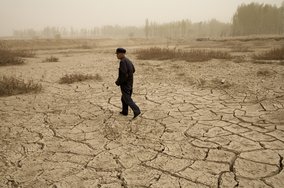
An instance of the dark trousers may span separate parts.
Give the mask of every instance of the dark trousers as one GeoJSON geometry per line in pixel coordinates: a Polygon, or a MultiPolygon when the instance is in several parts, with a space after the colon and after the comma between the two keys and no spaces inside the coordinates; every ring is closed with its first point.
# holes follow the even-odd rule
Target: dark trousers
{"type": "Polygon", "coordinates": [[[131,97],[132,95],[132,89],[125,87],[121,86],[122,98],[121,96],[122,106],[122,113],[124,114],[128,114],[128,105],[131,108],[134,114],[138,114],[140,113],[140,109],[139,108],[132,99],[131,97]]]}

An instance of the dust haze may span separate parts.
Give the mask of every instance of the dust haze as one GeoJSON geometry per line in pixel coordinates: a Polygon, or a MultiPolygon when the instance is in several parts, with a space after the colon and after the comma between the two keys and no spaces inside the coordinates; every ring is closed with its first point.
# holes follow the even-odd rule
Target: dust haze
{"type": "MultiPolygon", "coordinates": [[[[51,27],[81,30],[82,29],[91,29],[95,27],[100,27],[108,25],[115,26],[115,25],[124,26],[144,26],[146,19],[159,23],[165,23],[187,19],[195,23],[215,19],[221,22],[227,23],[231,23],[233,15],[239,5],[244,3],[248,4],[254,1],[250,0],[217,0],[219,1],[203,0],[199,1],[195,0],[157,0],[153,1],[147,0],[143,1],[123,0],[118,1],[112,0],[101,1],[93,0],[85,0],[81,1],[75,0],[52,0],[48,1],[40,0],[1,0],[0,5],[0,19],[1,27],[0,36],[11,36],[15,30],[25,30],[29,29],[38,30],[42,30],[46,27],[51,27]]],[[[273,5],[280,6],[282,1],[280,0],[258,0],[257,3],[267,3],[273,5]]]]}
{"type": "Polygon", "coordinates": [[[163,188],[221,188],[234,187],[253,188],[266,187],[281,188],[284,184],[283,160],[284,152],[284,2],[276,0],[251,1],[247,0],[163,0],[146,1],[124,0],[48,0],[0,0],[0,187],[15,188],[25,187],[62,188],[92,187],[101,188],[138,188],[142,187],[163,188]],[[120,63],[115,53],[118,47],[126,48],[126,57],[132,61],[135,67],[133,94],[132,97],[141,110],[141,114],[133,120],[133,114],[130,108],[128,116],[121,116],[121,89],[115,85],[120,63]]]}

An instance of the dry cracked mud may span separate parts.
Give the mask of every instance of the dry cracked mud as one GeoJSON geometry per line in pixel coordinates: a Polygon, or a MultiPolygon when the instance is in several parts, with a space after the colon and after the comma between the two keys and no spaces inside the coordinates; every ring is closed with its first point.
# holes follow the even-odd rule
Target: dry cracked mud
{"type": "Polygon", "coordinates": [[[41,93],[20,95],[0,98],[0,187],[37,187],[60,188],[66,187],[131,188],[141,187],[156,188],[206,188],[248,187],[263,188],[279,188],[284,187],[283,159],[284,155],[284,103],[283,66],[258,65],[248,62],[238,64],[230,61],[224,62],[217,60],[201,63],[150,61],[137,60],[133,54],[128,54],[134,61],[137,71],[135,76],[134,99],[142,110],[142,115],[135,120],[131,121],[132,113],[129,117],[120,116],[120,92],[114,83],[117,73],[117,61],[112,48],[107,48],[103,50],[72,52],[65,53],[57,50],[37,51],[37,58],[28,59],[25,66],[0,67],[1,74],[16,75],[27,79],[31,78],[41,83],[44,89],[41,93]],[[213,75],[221,76],[230,70],[230,77],[236,79],[246,75],[246,86],[255,87],[253,91],[247,89],[241,81],[237,81],[232,90],[208,87],[198,87],[190,82],[190,77],[178,75],[184,72],[193,77],[205,71],[206,79],[213,75]],[[65,85],[57,82],[65,73],[75,73],[101,74],[103,81],[88,81],[65,85]],[[277,75],[266,78],[249,77],[257,71],[251,67],[277,69],[277,75]],[[52,63],[41,63],[50,53],[60,58],[60,62],[52,63]],[[258,89],[259,84],[264,84],[265,90],[258,89]],[[176,67],[175,71],[168,67],[176,67]]]}

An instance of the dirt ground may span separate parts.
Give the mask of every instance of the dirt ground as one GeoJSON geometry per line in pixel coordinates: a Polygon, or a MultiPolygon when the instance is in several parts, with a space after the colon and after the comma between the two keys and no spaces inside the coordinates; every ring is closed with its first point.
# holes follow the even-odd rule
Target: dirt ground
{"type": "Polygon", "coordinates": [[[156,42],[152,44],[148,41],[136,40],[122,41],[124,40],[93,40],[91,48],[76,48],[76,40],[71,44],[41,44],[30,42],[9,42],[15,47],[36,49],[36,58],[26,58],[26,65],[0,67],[0,75],[10,75],[20,77],[26,80],[31,79],[42,84],[43,88],[42,92],[0,98],[0,187],[46,188],[88,188],[92,187],[105,188],[170,188],[229,187],[284,188],[284,173],[283,169],[284,143],[284,62],[253,62],[252,55],[284,44],[283,40],[264,40],[240,41],[236,40],[220,41],[210,41],[156,42]],[[166,61],[138,60],[135,55],[135,49],[151,47],[150,45],[188,50],[194,48],[220,50],[227,51],[235,57],[231,60],[219,60],[215,59],[205,62],[166,61]],[[126,47],[128,57],[133,61],[136,68],[133,98],[141,109],[142,115],[132,121],[132,113],[128,117],[120,116],[120,90],[114,83],[117,77],[118,60],[114,54],[116,47],[126,47]],[[101,82],[94,80],[69,84],[58,84],[59,79],[67,73],[99,74],[102,78],[101,82]],[[43,60],[51,55],[59,58],[59,62],[43,63],[43,60]]]}

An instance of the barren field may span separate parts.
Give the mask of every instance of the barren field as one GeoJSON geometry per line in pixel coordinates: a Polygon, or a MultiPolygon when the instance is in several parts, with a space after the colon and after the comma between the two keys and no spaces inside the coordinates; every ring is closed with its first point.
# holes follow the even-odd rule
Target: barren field
{"type": "Polygon", "coordinates": [[[42,85],[41,92],[0,97],[0,187],[22,188],[80,188],[96,187],[101,188],[199,188],[203,187],[214,188],[247,187],[264,188],[284,188],[283,158],[284,154],[284,62],[276,60],[253,60],[253,56],[284,45],[284,40],[266,39],[260,40],[178,41],[150,41],[139,39],[120,40],[102,39],[90,40],[64,40],[60,41],[46,40],[9,40],[4,42],[12,49],[34,49],[35,58],[25,58],[25,65],[0,66],[0,76],[12,76],[26,80],[31,80],[42,85]],[[126,47],[127,55],[134,63],[136,70],[134,81],[134,100],[141,109],[142,115],[132,121],[132,112],[128,117],[120,116],[121,107],[119,87],[114,84],[118,74],[118,61],[114,52],[117,47],[126,47]],[[232,57],[228,59],[215,59],[192,62],[177,59],[159,60],[142,60],[137,58],[136,50],[149,48],[154,46],[186,51],[194,49],[216,50],[229,53],[232,57]],[[96,75],[100,78],[67,84],[59,83],[60,79],[66,74],[81,74],[96,75]],[[44,62],[51,56],[58,58],[58,62],[44,62]]]}

